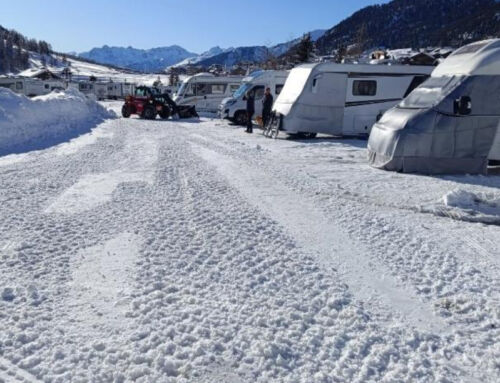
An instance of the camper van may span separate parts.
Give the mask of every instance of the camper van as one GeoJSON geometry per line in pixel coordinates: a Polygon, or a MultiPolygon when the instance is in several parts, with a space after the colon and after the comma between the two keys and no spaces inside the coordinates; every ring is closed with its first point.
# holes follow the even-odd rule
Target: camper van
{"type": "Polygon", "coordinates": [[[489,160],[500,160],[500,135],[498,126],[500,121],[500,39],[494,39],[469,44],[457,50],[447,58],[433,72],[430,78],[416,89],[396,107],[387,112],[373,128],[368,143],[369,162],[375,167],[404,172],[433,174],[454,173],[486,173],[489,160]]]}
{"type": "Polygon", "coordinates": [[[202,73],[186,78],[182,83],[178,91],[174,97],[174,101],[179,105],[194,105],[198,111],[213,112],[217,112],[219,106],[223,99],[233,94],[240,86],[243,77],[238,76],[217,77],[209,73],[202,73]]]}
{"type": "Polygon", "coordinates": [[[32,97],[44,95],[49,93],[56,89],[60,90],[65,88],[65,83],[61,80],[47,80],[47,81],[34,78],[24,77],[2,77],[0,80],[0,87],[8,88],[16,93],[26,95],[24,96],[32,97]]]}
{"type": "Polygon", "coordinates": [[[271,70],[265,71],[258,71],[243,79],[239,88],[232,96],[223,100],[219,107],[219,117],[227,119],[241,125],[246,125],[247,121],[246,104],[245,94],[250,91],[255,91],[255,117],[262,117],[262,102],[260,102],[264,96],[264,92],[266,88],[271,88],[271,93],[274,99],[277,98],[284,86],[289,72],[285,71],[271,70]]]}
{"type": "Polygon", "coordinates": [[[300,65],[292,70],[273,108],[275,115],[273,122],[277,128],[290,134],[299,134],[305,137],[314,137],[318,133],[338,136],[345,135],[369,135],[372,126],[385,112],[396,104],[429,77],[434,67],[393,65],[370,65],[322,63],[300,65]]]}
{"type": "Polygon", "coordinates": [[[278,71],[270,70],[268,71],[258,71],[253,73],[249,76],[244,78],[241,85],[235,93],[230,97],[223,100],[219,107],[219,117],[230,120],[241,125],[246,125],[247,121],[246,104],[245,94],[249,91],[255,91],[255,114],[256,118],[262,115],[262,99],[264,95],[265,88],[270,87],[274,100],[281,93],[289,73],[288,71],[278,71]]]}

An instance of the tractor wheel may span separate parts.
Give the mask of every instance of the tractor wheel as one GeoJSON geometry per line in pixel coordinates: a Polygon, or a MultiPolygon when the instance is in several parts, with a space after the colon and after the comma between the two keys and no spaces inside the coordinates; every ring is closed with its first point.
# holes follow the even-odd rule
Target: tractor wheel
{"type": "Polygon", "coordinates": [[[170,109],[166,106],[163,106],[163,107],[160,113],[159,111],[159,116],[163,119],[168,119],[170,117],[171,113],[170,109]]]}
{"type": "Polygon", "coordinates": [[[246,111],[239,111],[235,113],[234,120],[237,125],[246,126],[248,119],[248,117],[246,111]]]}
{"type": "Polygon", "coordinates": [[[143,116],[145,119],[152,120],[156,118],[156,111],[154,107],[152,106],[146,106],[143,112],[143,116]]]}
{"type": "Polygon", "coordinates": [[[129,118],[131,115],[131,108],[127,105],[123,105],[122,110],[122,116],[125,118],[129,118]]]}

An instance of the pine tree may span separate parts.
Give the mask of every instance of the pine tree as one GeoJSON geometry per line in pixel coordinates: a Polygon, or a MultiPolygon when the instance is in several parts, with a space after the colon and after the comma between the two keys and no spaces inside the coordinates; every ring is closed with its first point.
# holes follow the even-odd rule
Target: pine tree
{"type": "Polygon", "coordinates": [[[303,36],[303,37],[299,43],[298,43],[296,51],[297,53],[297,58],[299,62],[308,62],[309,60],[312,56],[314,48],[314,44],[309,33],[308,33],[303,36]]]}
{"type": "Polygon", "coordinates": [[[6,71],[5,65],[6,57],[5,44],[3,36],[0,35],[0,73],[2,73],[6,71]]]}

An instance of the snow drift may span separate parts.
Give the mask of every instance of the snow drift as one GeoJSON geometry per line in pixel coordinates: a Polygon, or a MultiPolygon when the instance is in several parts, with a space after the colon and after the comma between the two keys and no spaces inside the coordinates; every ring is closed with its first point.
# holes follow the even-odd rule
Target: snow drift
{"type": "Polygon", "coordinates": [[[105,119],[117,117],[115,113],[106,109],[95,101],[87,99],[84,95],[76,90],[70,89],[63,92],[56,92],[31,99],[15,93],[8,89],[0,88],[0,155],[4,155],[45,148],[66,141],[90,130],[105,119]]]}

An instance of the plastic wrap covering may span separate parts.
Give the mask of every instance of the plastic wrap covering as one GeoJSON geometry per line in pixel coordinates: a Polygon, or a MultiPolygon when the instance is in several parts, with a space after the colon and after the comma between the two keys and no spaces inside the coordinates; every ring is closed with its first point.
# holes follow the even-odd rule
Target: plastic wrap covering
{"type": "Polygon", "coordinates": [[[373,127],[368,144],[369,160],[371,165],[388,170],[415,173],[437,174],[454,173],[486,173],[488,161],[497,133],[500,117],[500,76],[472,76],[468,77],[454,77],[432,78],[414,92],[397,107],[388,111],[378,123],[373,127]],[[455,101],[464,96],[471,97],[471,112],[466,115],[459,115],[455,109],[455,101]]]}

